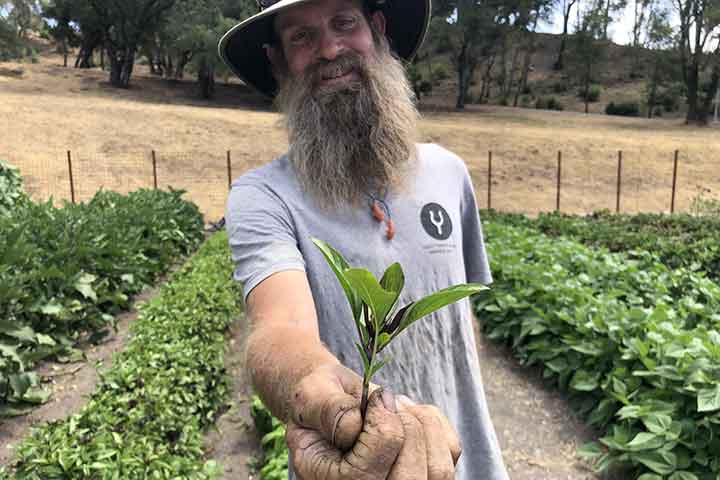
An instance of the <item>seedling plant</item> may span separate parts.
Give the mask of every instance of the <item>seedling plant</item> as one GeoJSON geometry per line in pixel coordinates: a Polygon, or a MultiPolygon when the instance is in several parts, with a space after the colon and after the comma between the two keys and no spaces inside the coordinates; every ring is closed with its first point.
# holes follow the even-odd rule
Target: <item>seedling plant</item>
{"type": "Polygon", "coordinates": [[[363,386],[360,409],[363,420],[366,414],[370,382],[373,376],[389,362],[390,358],[380,359],[379,354],[401,333],[419,319],[446,306],[487,289],[485,285],[474,283],[455,285],[436,292],[398,308],[398,303],[405,281],[403,270],[399,263],[393,263],[384,273],[380,281],[368,270],[361,268],[352,268],[338,251],[324,241],[314,238],[313,242],[319,249],[335,274],[343,289],[349,302],[360,341],[356,345],[363,364],[363,386]]]}

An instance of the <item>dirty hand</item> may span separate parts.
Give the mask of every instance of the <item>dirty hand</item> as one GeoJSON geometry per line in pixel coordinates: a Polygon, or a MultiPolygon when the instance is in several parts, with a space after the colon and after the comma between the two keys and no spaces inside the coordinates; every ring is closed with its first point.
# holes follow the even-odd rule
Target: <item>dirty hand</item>
{"type": "Polygon", "coordinates": [[[449,480],[455,478],[455,467],[461,455],[461,444],[458,436],[448,419],[444,416],[438,408],[432,405],[419,405],[402,394],[395,398],[399,414],[402,420],[406,439],[401,453],[392,470],[389,480],[421,479],[434,480],[449,480]]]}
{"type": "Polygon", "coordinates": [[[454,478],[454,466],[460,454],[459,440],[446,419],[434,407],[414,404],[406,397],[398,413],[393,395],[378,390],[371,394],[364,426],[358,409],[363,383],[359,376],[341,365],[322,366],[301,381],[294,395],[294,405],[287,431],[288,446],[294,457],[293,468],[301,480],[337,480],[351,478],[361,480],[441,480],[454,478]]]}

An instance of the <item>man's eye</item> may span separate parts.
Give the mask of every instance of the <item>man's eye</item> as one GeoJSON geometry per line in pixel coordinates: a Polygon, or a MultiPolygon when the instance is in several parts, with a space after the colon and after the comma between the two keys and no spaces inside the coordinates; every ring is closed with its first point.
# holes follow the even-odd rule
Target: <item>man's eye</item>
{"type": "Polygon", "coordinates": [[[347,17],[345,18],[339,18],[336,22],[337,28],[341,30],[350,30],[354,28],[357,22],[355,17],[347,17]]]}
{"type": "Polygon", "coordinates": [[[290,36],[290,42],[294,45],[301,45],[307,42],[309,38],[309,35],[307,31],[301,30],[303,31],[298,31],[294,33],[290,36]]]}

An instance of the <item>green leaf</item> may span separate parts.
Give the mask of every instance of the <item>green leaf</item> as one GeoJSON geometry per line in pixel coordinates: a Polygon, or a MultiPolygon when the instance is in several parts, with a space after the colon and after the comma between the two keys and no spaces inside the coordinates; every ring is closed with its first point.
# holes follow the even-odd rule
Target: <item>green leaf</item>
{"type": "Polygon", "coordinates": [[[697,405],[698,412],[705,412],[714,411],[720,409],[720,384],[716,384],[714,388],[703,389],[698,392],[697,405]]]}
{"type": "Polygon", "coordinates": [[[54,316],[58,316],[64,311],[64,307],[60,304],[52,302],[41,307],[41,312],[47,315],[54,316]]]}
{"type": "Polygon", "coordinates": [[[391,360],[392,359],[388,358],[374,364],[370,370],[368,378],[372,378],[375,374],[391,360]]]}
{"type": "Polygon", "coordinates": [[[364,371],[366,372],[369,370],[370,364],[365,351],[361,345],[356,343],[355,345],[360,354],[361,358],[363,362],[364,371]]]}
{"type": "Polygon", "coordinates": [[[14,374],[9,376],[9,382],[12,389],[14,393],[15,398],[21,399],[30,388],[33,384],[33,377],[26,373],[22,373],[18,374],[14,374]]]}
{"type": "Polygon", "coordinates": [[[446,288],[414,302],[411,307],[407,309],[401,321],[401,323],[394,335],[398,334],[417,320],[446,306],[480,292],[489,289],[485,285],[472,283],[458,285],[446,288]]]}
{"type": "Polygon", "coordinates": [[[17,347],[5,344],[0,342],[0,353],[10,358],[20,365],[21,370],[24,369],[24,363],[18,353],[17,347]]]}
{"type": "Polygon", "coordinates": [[[692,473],[687,471],[676,471],[670,476],[668,480],[698,480],[698,477],[692,473]]]}
{"type": "Polygon", "coordinates": [[[359,319],[361,315],[361,300],[357,293],[350,284],[345,275],[345,271],[350,268],[348,264],[341,254],[324,241],[312,237],[312,242],[316,245],[323,255],[339,281],[345,293],[351,308],[354,318],[359,319]]]}
{"type": "Polygon", "coordinates": [[[375,276],[369,270],[358,268],[352,268],[345,271],[345,276],[352,287],[369,307],[373,314],[377,326],[382,327],[386,318],[393,306],[396,296],[393,292],[389,292],[382,288],[375,276]]]}
{"type": "Polygon", "coordinates": [[[639,432],[627,445],[628,448],[632,450],[653,450],[661,447],[665,442],[664,438],[660,436],[653,433],[643,432],[639,432]]]}
{"type": "Polygon", "coordinates": [[[391,311],[395,306],[399,298],[405,283],[404,274],[400,264],[396,262],[386,269],[380,281],[380,284],[384,290],[395,293],[395,297],[391,311]]]}
{"type": "Polygon", "coordinates": [[[97,302],[97,295],[92,287],[92,283],[97,279],[93,274],[84,273],[76,282],[74,286],[76,290],[80,292],[84,297],[92,300],[97,302]]]}
{"type": "Polygon", "coordinates": [[[391,335],[385,332],[384,332],[379,335],[378,340],[378,344],[377,348],[378,352],[382,350],[383,348],[387,346],[392,339],[391,335]]]}
{"type": "Polygon", "coordinates": [[[654,413],[642,418],[642,420],[646,427],[649,431],[655,434],[664,434],[670,427],[672,423],[672,419],[669,415],[661,414],[656,414],[654,413]]]}
{"type": "Polygon", "coordinates": [[[55,341],[51,336],[40,333],[36,334],[37,341],[39,345],[43,345],[52,346],[56,345],[55,341]]]}
{"type": "Polygon", "coordinates": [[[380,281],[381,286],[388,291],[396,293],[399,295],[404,287],[404,274],[400,264],[396,262],[386,269],[380,281]]]}
{"type": "Polygon", "coordinates": [[[642,475],[636,480],[663,480],[663,477],[659,475],[652,473],[647,473],[642,475]]]}
{"type": "Polygon", "coordinates": [[[599,387],[599,374],[591,375],[587,372],[583,370],[579,370],[574,374],[570,383],[570,387],[576,390],[581,391],[593,391],[599,387]]]}
{"type": "Polygon", "coordinates": [[[36,335],[33,329],[28,326],[17,325],[9,321],[0,319],[0,333],[28,343],[35,343],[36,339],[36,335]]]}
{"type": "Polygon", "coordinates": [[[669,452],[639,452],[630,454],[632,459],[644,465],[654,472],[663,475],[669,475],[675,470],[676,464],[675,455],[669,452]]]}
{"type": "Polygon", "coordinates": [[[578,455],[584,458],[589,459],[593,459],[599,457],[605,453],[606,449],[600,444],[596,442],[590,442],[585,444],[577,450],[578,455]]]}

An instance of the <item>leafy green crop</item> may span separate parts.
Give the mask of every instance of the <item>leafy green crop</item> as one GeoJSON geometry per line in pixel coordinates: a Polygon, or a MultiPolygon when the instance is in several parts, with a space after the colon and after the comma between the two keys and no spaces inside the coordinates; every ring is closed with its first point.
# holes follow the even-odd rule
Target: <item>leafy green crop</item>
{"type": "Polygon", "coordinates": [[[263,451],[263,457],[261,461],[261,466],[259,471],[261,480],[287,480],[288,476],[288,449],[285,437],[286,432],[285,425],[271,414],[264,405],[258,396],[253,396],[251,406],[251,412],[257,431],[261,438],[261,447],[263,451]]]}
{"type": "Polygon", "coordinates": [[[590,246],[607,248],[615,252],[627,252],[633,250],[648,250],[657,255],[661,261],[671,268],[682,267],[705,273],[711,278],[720,280],[720,217],[708,216],[694,216],[686,214],[665,215],[659,214],[618,215],[603,211],[584,217],[555,213],[543,213],[535,220],[516,214],[502,214],[492,211],[482,211],[481,216],[487,220],[496,218],[506,224],[510,223],[536,229],[548,235],[569,237],[590,246]]]}
{"type": "Polygon", "coordinates": [[[38,378],[31,371],[35,362],[52,355],[67,355],[73,353],[73,345],[83,336],[91,340],[101,337],[114,322],[114,315],[127,308],[130,295],[136,293],[163,273],[173,264],[196,248],[203,238],[203,221],[196,206],[181,199],[182,191],[141,190],[127,195],[101,191],[88,203],[54,208],[51,203],[36,204],[28,201],[18,204],[6,215],[0,215],[0,314],[0,416],[12,414],[27,403],[41,403],[47,396],[37,388],[38,378]]]}
{"type": "Polygon", "coordinates": [[[23,189],[21,176],[18,169],[6,163],[0,158],[0,216],[9,214],[15,207],[28,201],[28,198],[23,189]]]}
{"type": "Polygon", "coordinates": [[[228,379],[224,364],[225,331],[240,313],[238,284],[232,280],[232,266],[227,245],[227,237],[224,233],[213,236],[192,260],[173,276],[157,298],[142,306],[140,316],[131,327],[131,340],[126,350],[115,357],[109,370],[101,374],[101,381],[87,404],[79,413],[64,420],[40,426],[17,449],[17,458],[11,469],[12,478],[20,480],[70,479],[79,480],[142,479],[216,479],[222,469],[214,462],[205,460],[202,450],[203,429],[212,423],[225,403],[228,391],[228,379]]]}
{"type": "Polygon", "coordinates": [[[464,284],[449,287],[412,302],[399,308],[397,303],[405,283],[404,274],[400,264],[396,262],[386,269],[380,281],[368,270],[360,268],[351,268],[341,254],[327,243],[317,239],[313,239],[314,244],[319,248],[342,286],[350,305],[360,341],[356,346],[361,357],[364,366],[363,387],[360,410],[363,420],[367,411],[369,386],[373,375],[387,364],[388,360],[378,360],[378,355],[395,338],[417,320],[455,302],[488,289],[483,284],[464,284]]]}
{"type": "Polygon", "coordinates": [[[720,473],[720,333],[720,286],[688,269],[671,269],[661,263],[658,257],[647,252],[611,253],[603,249],[593,250],[562,237],[551,238],[529,229],[488,222],[485,226],[494,279],[494,289],[476,300],[476,310],[487,336],[510,346],[522,363],[542,365],[545,377],[558,384],[589,422],[604,430],[602,438],[581,450],[596,461],[599,470],[615,465],[629,465],[637,478],[644,480],[716,479],[720,473]]]}

